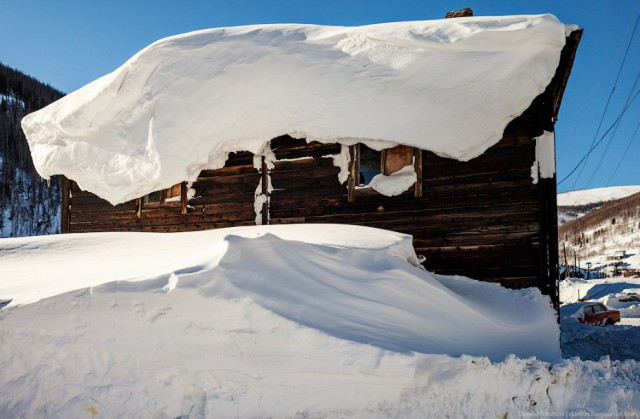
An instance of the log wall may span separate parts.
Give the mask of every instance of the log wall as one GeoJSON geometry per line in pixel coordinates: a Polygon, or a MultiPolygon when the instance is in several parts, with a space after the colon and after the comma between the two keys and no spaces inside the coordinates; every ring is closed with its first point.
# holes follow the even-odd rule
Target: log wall
{"type": "Polygon", "coordinates": [[[70,189],[69,200],[69,210],[63,213],[63,226],[68,225],[67,232],[132,231],[155,232],[171,232],[200,230],[247,225],[255,225],[254,196],[261,174],[253,165],[253,154],[245,152],[231,154],[224,168],[216,170],[205,170],[200,173],[198,180],[191,185],[194,195],[188,202],[187,211],[183,214],[181,200],[176,200],[160,203],[143,203],[141,212],[138,218],[136,200],[113,206],[106,201],[89,192],[82,191],[73,180],[68,183],[70,189]]]}
{"type": "MultiPolygon", "coordinates": [[[[322,144],[283,136],[272,140],[270,146],[276,158],[273,168],[266,173],[267,164],[263,156],[256,170],[253,154],[243,152],[231,154],[224,168],[216,170],[204,170],[192,187],[195,195],[185,203],[177,201],[139,204],[133,201],[114,206],[88,192],[82,191],[73,181],[64,181],[62,232],[121,231],[143,231],[166,232],[198,230],[255,224],[257,220],[273,224],[294,223],[345,223],[382,228],[413,235],[416,252],[425,257],[426,268],[437,273],[462,275],[495,282],[514,288],[537,286],[557,304],[557,240],[555,178],[532,181],[531,172],[535,157],[535,138],[545,130],[552,132],[561,94],[564,89],[581,32],[576,30],[571,36],[563,53],[558,71],[546,91],[537,98],[526,111],[507,126],[503,139],[477,158],[464,162],[440,157],[431,152],[416,150],[418,162],[415,166],[420,180],[416,186],[395,197],[383,196],[368,188],[354,188],[355,165],[349,167],[350,179],[342,184],[339,180],[340,169],[331,156],[342,153],[340,144],[322,144]],[[256,193],[268,193],[268,213],[257,216],[254,206],[256,193]],[[264,186],[268,174],[273,190],[259,186],[262,178],[264,186]]],[[[350,156],[358,156],[352,148],[350,156]]]]}

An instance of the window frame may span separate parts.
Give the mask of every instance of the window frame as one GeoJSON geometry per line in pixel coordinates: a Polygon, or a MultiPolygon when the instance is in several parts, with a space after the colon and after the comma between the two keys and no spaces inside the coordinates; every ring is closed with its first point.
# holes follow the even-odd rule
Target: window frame
{"type": "MultiPolygon", "coordinates": [[[[355,202],[356,196],[356,190],[359,185],[361,154],[360,143],[349,146],[349,154],[350,158],[349,165],[348,190],[348,202],[355,202]]],[[[413,186],[414,192],[414,198],[423,198],[422,178],[423,172],[423,154],[421,149],[414,147],[399,145],[397,146],[407,147],[412,150],[412,154],[414,170],[416,174],[416,181],[413,186]]],[[[384,149],[380,151],[380,158],[381,164],[380,173],[387,175],[392,174],[387,172],[386,167],[387,158],[386,153],[388,149],[384,149]]]]}
{"type": "Polygon", "coordinates": [[[179,201],[174,199],[172,202],[180,202],[181,206],[181,214],[184,215],[188,213],[187,184],[185,181],[164,189],[152,192],[136,199],[136,218],[141,218],[143,207],[144,209],[145,204],[155,207],[163,205],[167,202],[167,199],[179,197],[179,201]],[[154,198],[152,202],[149,199],[159,193],[159,199],[154,198]]]}

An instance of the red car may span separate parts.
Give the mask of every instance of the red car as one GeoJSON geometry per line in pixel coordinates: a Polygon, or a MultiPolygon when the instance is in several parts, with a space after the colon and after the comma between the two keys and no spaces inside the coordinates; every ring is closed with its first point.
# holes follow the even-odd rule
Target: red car
{"type": "Polygon", "coordinates": [[[582,307],[583,315],[578,317],[578,321],[583,324],[587,324],[601,326],[612,325],[620,321],[620,312],[617,310],[609,310],[604,304],[596,302],[591,302],[586,304],[582,307]]]}

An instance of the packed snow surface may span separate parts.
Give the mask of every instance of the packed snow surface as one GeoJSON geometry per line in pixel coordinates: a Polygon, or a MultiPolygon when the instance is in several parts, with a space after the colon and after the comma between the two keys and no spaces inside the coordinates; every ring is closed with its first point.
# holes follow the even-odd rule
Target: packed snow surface
{"type": "Polygon", "coordinates": [[[517,291],[507,290],[495,284],[483,283],[463,278],[436,276],[419,268],[410,236],[369,228],[341,225],[304,225],[231,228],[194,233],[159,234],[112,233],[88,234],[7,240],[0,245],[0,297],[13,299],[11,305],[20,305],[79,289],[157,288],[172,291],[176,288],[192,288],[203,297],[230,300],[247,300],[296,323],[342,338],[400,352],[413,352],[486,355],[494,359],[502,359],[511,352],[523,357],[534,356],[550,360],[559,358],[558,331],[548,300],[533,289],[517,291]],[[152,281],[144,285],[125,285],[120,282],[152,281]]]}
{"type": "Polygon", "coordinates": [[[558,194],[558,206],[576,206],[609,201],[620,199],[640,192],[640,185],[631,185],[629,186],[619,186],[572,191],[558,194]]]}
{"type": "Polygon", "coordinates": [[[560,282],[560,295],[563,306],[561,308],[561,343],[564,357],[579,356],[583,359],[598,360],[603,356],[608,356],[612,359],[621,360],[631,359],[640,360],[640,278],[613,277],[609,278],[588,280],[577,278],[569,278],[560,282]],[[619,310],[621,318],[621,322],[613,326],[601,327],[579,324],[571,315],[574,308],[583,303],[577,303],[578,299],[585,299],[589,301],[603,303],[607,308],[619,310]]]}
{"type": "Polygon", "coordinates": [[[281,24],[210,29],[163,39],[142,50],[121,67],[47,107],[24,118],[22,122],[38,172],[45,178],[62,173],[86,189],[116,204],[186,180],[195,180],[202,169],[222,168],[229,152],[246,150],[260,155],[268,141],[283,134],[325,142],[354,143],[360,141],[379,149],[398,143],[430,150],[437,154],[465,161],[479,155],[501,138],[505,125],[522,113],[547,86],[557,68],[567,29],[553,15],[473,17],[442,20],[390,23],[358,27],[281,24]]]}
{"type": "Polygon", "coordinates": [[[155,417],[159,418],[246,417],[417,417],[507,417],[544,412],[634,412],[640,407],[639,386],[640,365],[635,362],[559,360],[557,323],[547,299],[536,290],[515,291],[465,278],[433,275],[418,267],[409,236],[370,228],[334,225],[264,226],[175,234],[107,233],[0,239],[0,298],[14,298],[0,313],[0,417],[155,417]],[[529,355],[558,361],[554,365],[529,355]]]}

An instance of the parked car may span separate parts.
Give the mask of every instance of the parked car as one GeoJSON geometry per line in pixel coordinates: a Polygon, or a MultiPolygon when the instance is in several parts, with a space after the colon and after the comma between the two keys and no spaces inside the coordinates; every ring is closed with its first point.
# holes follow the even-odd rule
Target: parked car
{"type": "Polygon", "coordinates": [[[620,294],[616,294],[616,297],[618,297],[618,301],[626,303],[631,302],[636,302],[640,303],[640,295],[639,295],[635,293],[624,293],[620,294]]]}
{"type": "Polygon", "coordinates": [[[620,312],[617,310],[611,310],[601,303],[594,302],[583,307],[584,316],[578,319],[581,323],[601,326],[612,325],[620,321],[620,312]]]}
{"type": "Polygon", "coordinates": [[[598,326],[603,326],[612,325],[620,321],[620,311],[608,309],[605,305],[596,301],[590,301],[586,302],[580,302],[561,307],[561,318],[566,319],[571,318],[576,319],[579,323],[598,326]]]}

